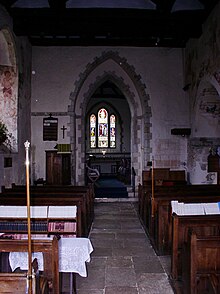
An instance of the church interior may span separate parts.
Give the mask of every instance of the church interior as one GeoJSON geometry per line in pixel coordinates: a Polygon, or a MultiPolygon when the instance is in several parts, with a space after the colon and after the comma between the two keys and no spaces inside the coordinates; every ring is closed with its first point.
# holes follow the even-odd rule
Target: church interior
{"type": "Polygon", "coordinates": [[[0,293],[30,293],[127,294],[193,294],[220,293],[220,55],[220,1],[216,0],[105,0],[0,0],[0,233],[0,293]]]}

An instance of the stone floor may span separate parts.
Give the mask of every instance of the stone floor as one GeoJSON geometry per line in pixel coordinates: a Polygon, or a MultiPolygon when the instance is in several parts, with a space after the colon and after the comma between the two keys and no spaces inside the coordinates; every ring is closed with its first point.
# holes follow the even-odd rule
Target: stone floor
{"type": "Polygon", "coordinates": [[[170,258],[165,256],[159,257],[156,255],[140,222],[136,210],[136,204],[121,202],[113,203],[95,203],[95,217],[91,232],[90,237],[94,250],[91,256],[91,261],[88,265],[88,277],[84,278],[77,275],[76,280],[78,294],[141,294],[145,293],[150,294],[169,294],[174,293],[168,279],[168,275],[170,268],[170,258]]]}

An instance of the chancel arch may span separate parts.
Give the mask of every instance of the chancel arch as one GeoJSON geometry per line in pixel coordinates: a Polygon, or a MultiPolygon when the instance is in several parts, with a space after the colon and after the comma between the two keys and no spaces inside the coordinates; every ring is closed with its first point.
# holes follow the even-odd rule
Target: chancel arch
{"type": "Polygon", "coordinates": [[[72,161],[72,183],[83,184],[85,183],[85,175],[86,147],[85,141],[86,133],[85,123],[88,104],[93,94],[104,82],[109,81],[115,84],[124,96],[128,105],[131,117],[131,126],[130,130],[131,136],[130,141],[131,165],[136,170],[137,178],[137,182],[141,182],[141,172],[146,166],[147,162],[150,158],[151,149],[150,145],[151,139],[151,122],[151,110],[148,104],[149,100],[149,96],[146,92],[146,85],[141,81],[141,76],[136,73],[134,67],[128,63],[126,59],[119,56],[118,52],[108,51],[110,52],[103,52],[102,56],[95,58],[93,63],[88,64],[85,71],[79,75],[79,79],[75,84],[75,88],[70,97],[69,113],[70,117],[70,141],[73,152],[72,161]]]}

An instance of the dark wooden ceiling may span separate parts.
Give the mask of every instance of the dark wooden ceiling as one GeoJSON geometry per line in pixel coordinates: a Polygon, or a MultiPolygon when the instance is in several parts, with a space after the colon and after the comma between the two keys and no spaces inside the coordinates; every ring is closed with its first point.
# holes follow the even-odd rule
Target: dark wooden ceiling
{"type": "Polygon", "coordinates": [[[152,47],[156,46],[171,47],[185,47],[187,41],[191,38],[199,38],[202,32],[202,26],[210,13],[219,0],[198,0],[204,7],[204,9],[194,10],[184,10],[172,12],[172,8],[176,0],[153,0],[150,2],[155,4],[155,9],[125,8],[96,8],[92,7],[82,8],[66,8],[67,0],[48,0],[48,8],[18,8],[15,4],[19,1],[7,0],[0,0],[0,2],[8,11],[13,19],[14,32],[18,36],[27,36],[32,44],[36,46],[131,46],[152,47]]]}

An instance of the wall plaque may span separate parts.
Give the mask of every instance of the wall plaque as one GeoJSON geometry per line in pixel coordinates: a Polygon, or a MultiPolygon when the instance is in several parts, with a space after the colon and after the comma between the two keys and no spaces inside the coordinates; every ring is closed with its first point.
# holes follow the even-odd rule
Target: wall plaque
{"type": "Polygon", "coordinates": [[[43,141],[57,141],[58,131],[58,119],[51,116],[50,117],[44,118],[43,121],[43,141]]]}

